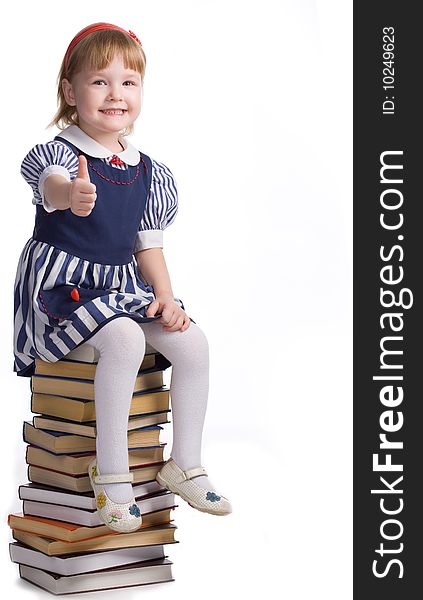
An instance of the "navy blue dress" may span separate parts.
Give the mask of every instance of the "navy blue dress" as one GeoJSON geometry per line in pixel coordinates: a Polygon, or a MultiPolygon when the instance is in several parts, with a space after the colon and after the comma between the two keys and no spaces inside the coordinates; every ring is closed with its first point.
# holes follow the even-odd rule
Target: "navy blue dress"
{"type": "MultiPolygon", "coordinates": [[[[55,362],[86,341],[110,320],[122,316],[127,316],[139,322],[149,322],[159,319],[161,314],[146,318],[147,307],[155,298],[154,289],[141,279],[134,254],[137,237],[151,189],[153,162],[146,154],[139,152],[139,163],[116,168],[101,158],[90,155],[59,135],[55,139],[57,148],[64,151],[57,163],[66,164],[69,171],[76,177],[78,154],[86,155],[90,179],[96,186],[97,198],[91,213],[85,217],[74,215],[70,209],[47,211],[41,202],[36,202],[36,216],[33,234],[23,248],[17,269],[14,291],[14,371],[20,376],[30,377],[34,372],[36,357],[48,362],[55,362]]],[[[34,181],[38,181],[40,168],[33,174],[33,162],[28,165],[25,175],[28,180],[34,175],[34,181]]],[[[182,300],[175,298],[176,302],[185,310],[182,300]]]]}

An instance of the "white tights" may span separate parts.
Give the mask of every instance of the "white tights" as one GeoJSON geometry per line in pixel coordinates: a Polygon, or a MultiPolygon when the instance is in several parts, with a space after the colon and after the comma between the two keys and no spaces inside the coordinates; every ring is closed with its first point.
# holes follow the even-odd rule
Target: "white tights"
{"type": "MultiPolygon", "coordinates": [[[[170,389],[173,430],[173,444],[170,457],[184,470],[201,465],[201,442],[209,389],[209,355],[207,338],[198,325],[192,322],[186,331],[165,331],[162,324],[155,322],[138,323],[129,317],[119,317],[110,321],[84,343],[93,346],[99,353],[94,383],[97,435],[96,443],[97,459],[100,473],[128,473],[127,423],[136,376],[145,354],[146,341],[172,363],[172,371],[170,389]]],[[[106,492],[114,502],[126,502],[132,499],[132,486],[128,483],[116,483],[105,486],[106,492]]],[[[206,489],[215,490],[207,476],[195,477],[195,482],[206,489]]]]}

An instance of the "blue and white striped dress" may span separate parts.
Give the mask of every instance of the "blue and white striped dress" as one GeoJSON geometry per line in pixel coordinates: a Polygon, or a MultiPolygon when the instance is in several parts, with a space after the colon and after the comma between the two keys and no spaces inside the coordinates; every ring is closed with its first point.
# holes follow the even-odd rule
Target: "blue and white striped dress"
{"type": "MultiPolygon", "coordinates": [[[[111,319],[125,315],[139,322],[154,321],[162,316],[145,317],[146,309],[155,298],[153,287],[141,279],[134,253],[152,247],[163,247],[163,230],[174,221],[179,207],[175,179],[167,166],[138,151],[123,137],[124,151],[114,156],[74,124],[63,131],[51,141],[32,148],[22,162],[21,173],[33,190],[33,201],[37,211],[33,235],[26,243],[19,258],[14,288],[14,371],[20,376],[31,376],[34,372],[34,359],[39,358],[48,362],[55,362],[86,341],[102,326],[111,319]],[[77,176],[79,152],[86,156],[91,180],[96,186],[97,198],[92,212],[86,217],[78,217],[69,210],[57,210],[49,206],[43,194],[44,183],[49,174],[61,174],[71,181],[77,176]]],[[[184,309],[183,302],[178,298],[174,300],[184,309]]]]}

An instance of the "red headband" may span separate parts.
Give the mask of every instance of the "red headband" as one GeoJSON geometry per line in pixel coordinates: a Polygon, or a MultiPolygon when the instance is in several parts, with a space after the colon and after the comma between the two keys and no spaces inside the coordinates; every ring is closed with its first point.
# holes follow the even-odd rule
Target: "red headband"
{"type": "Polygon", "coordinates": [[[70,56],[72,51],[77,44],[84,38],[91,33],[95,31],[101,30],[112,29],[120,31],[128,35],[134,39],[142,47],[141,41],[137,37],[132,31],[128,31],[115,25],[107,23],[97,23],[87,27],[83,29],[77,34],[70,43],[66,52],[65,57],[65,67],[67,72],[70,56]]]}

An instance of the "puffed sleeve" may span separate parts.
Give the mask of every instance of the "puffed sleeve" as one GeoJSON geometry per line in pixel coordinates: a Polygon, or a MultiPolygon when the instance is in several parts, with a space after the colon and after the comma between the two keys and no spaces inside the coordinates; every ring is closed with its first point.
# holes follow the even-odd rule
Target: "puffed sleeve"
{"type": "Polygon", "coordinates": [[[166,165],[152,159],[152,178],[151,185],[144,212],[139,226],[134,248],[134,253],[148,248],[157,247],[163,248],[163,230],[171,224],[174,220],[178,211],[178,199],[176,182],[172,173],[166,165]]]}
{"type": "Polygon", "coordinates": [[[45,181],[48,176],[52,174],[58,174],[62,175],[70,181],[77,176],[78,168],[78,159],[74,152],[65,144],[55,140],[42,144],[38,144],[31,149],[22,161],[21,168],[21,174],[33,190],[32,204],[42,204],[47,212],[52,212],[57,209],[50,206],[44,197],[43,190],[45,181]]]}

